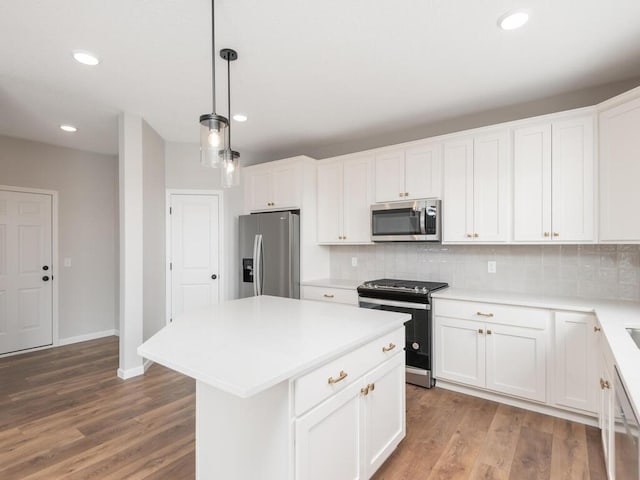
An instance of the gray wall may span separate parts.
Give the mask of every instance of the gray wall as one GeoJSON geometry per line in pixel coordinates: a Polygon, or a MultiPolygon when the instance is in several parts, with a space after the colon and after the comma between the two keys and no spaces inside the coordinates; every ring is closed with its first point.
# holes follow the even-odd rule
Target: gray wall
{"type": "Polygon", "coordinates": [[[582,245],[544,246],[521,245],[489,246],[444,245],[420,243],[394,244],[390,243],[370,246],[331,246],[331,277],[358,280],[372,280],[383,277],[429,281],[444,281],[455,287],[492,291],[523,292],[542,295],[557,295],[607,299],[640,300],[640,245],[582,245]],[[497,270],[494,275],[487,272],[487,261],[497,261],[497,270]],[[351,267],[352,257],[357,257],[357,267],[351,267]]]}
{"type": "Polygon", "coordinates": [[[166,269],[165,244],[166,239],[165,214],[165,142],[143,119],[142,126],[143,185],[143,337],[145,341],[160,330],[166,323],[166,302],[165,298],[166,285],[165,281],[166,269]]]}
{"type": "Polygon", "coordinates": [[[59,192],[59,252],[60,266],[56,278],[59,283],[59,335],[61,339],[110,330],[117,329],[118,293],[118,157],[87,152],[29,141],[0,136],[0,184],[14,186],[55,190],[59,192]],[[72,258],[72,265],[69,269],[61,266],[65,257],[72,258]]]}
{"type": "MultiPolygon", "coordinates": [[[[223,239],[224,245],[223,261],[225,265],[224,274],[220,279],[224,282],[225,298],[230,299],[238,298],[239,292],[239,274],[240,270],[238,244],[238,217],[242,212],[244,200],[242,187],[222,189],[220,171],[202,167],[199,162],[200,158],[199,145],[183,143],[166,142],[166,187],[173,189],[198,189],[223,190],[224,215],[225,219],[224,224],[225,234],[223,239]]],[[[241,166],[246,164],[252,160],[241,156],[241,166]]]]}

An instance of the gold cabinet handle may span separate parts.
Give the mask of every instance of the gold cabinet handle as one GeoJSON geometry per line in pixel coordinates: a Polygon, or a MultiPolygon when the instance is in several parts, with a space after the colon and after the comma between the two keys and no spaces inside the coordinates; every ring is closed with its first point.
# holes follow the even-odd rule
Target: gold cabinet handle
{"type": "Polygon", "coordinates": [[[332,294],[324,294],[322,295],[326,298],[334,298],[334,295],[332,294]]]}
{"type": "Polygon", "coordinates": [[[404,196],[403,192],[400,192],[399,194],[399,198],[400,196],[401,198],[404,197],[404,196]]]}
{"type": "Polygon", "coordinates": [[[404,195],[406,197],[410,196],[409,195],[409,192],[405,192],[404,195]]]}
{"type": "Polygon", "coordinates": [[[553,232],[553,236],[555,237],[559,237],[560,234],[557,232],[553,232]]]}
{"type": "Polygon", "coordinates": [[[482,329],[478,329],[478,333],[481,334],[485,333],[484,332],[484,330],[482,329]]]}
{"type": "Polygon", "coordinates": [[[388,352],[396,348],[396,345],[390,342],[388,346],[383,347],[382,350],[384,353],[388,352]]]}
{"type": "Polygon", "coordinates": [[[476,315],[485,317],[489,317],[490,318],[494,316],[494,314],[492,313],[485,313],[478,311],[477,310],[476,315]]]}
{"type": "Polygon", "coordinates": [[[602,389],[606,388],[604,386],[604,379],[600,378],[599,382],[600,384],[600,388],[602,389]]]}
{"type": "Polygon", "coordinates": [[[367,387],[361,388],[361,394],[366,395],[364,396],[368,395],[369,391],[368,385],[367,387]]]}
{"type": "Polygon", "coordinates": [[[479,234],[478,233],[474,233],[473,236],[474,238],[478,238],[479,236],[479,234]]]}
{"type": "Polygon", "coordinates": [[[374,391],[375,389],[375,383],[370,383],[372,384],[368,384],[367,387],[369,391],[374,391]]]}
{"type": "Polygon", "coordinates": [[[610,389],[610,385],[609,381],[605,380],[604,381],[604,388],[606,389],[610,389]]]}
{"type": "Polygon", "coordinates": [[[544,237],[548,237],[550,236],[550,232],[544,232],[543,235],[544,237]]]}
{"type": "Polygon", "coordinates": [[[335,384],[345,379],[348,375],[345,371],[341,370],[337,379],[332,378],[334,377],[329,377],[328,382],[328,384],[335,384]]]}
{"type": "Polygon", "coordinates": [[[493,332],[489,329],[487,329],[487,335],[491,335],[492,333],[493,332]]]}
{"type": "Polygon", "coordinates": [[[465,236],[467,238],[472,238],[472,235],[467,233],[465,236]]]}
{"type": "Polygon", "coordinates": [[[594,331],[595,333],[596,331],[596,333],[601,331],[601,327],[600,327],[596,325],[596,326],[593,327],[594,331]]]}

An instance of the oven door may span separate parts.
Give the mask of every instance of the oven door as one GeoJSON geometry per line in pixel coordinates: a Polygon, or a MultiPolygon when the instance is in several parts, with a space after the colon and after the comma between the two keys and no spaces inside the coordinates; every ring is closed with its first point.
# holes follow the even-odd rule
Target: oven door
{"type": "Polygon", "coordinates": [[[615,426],[614,433],[615,443],[614,447],[615,465],[615,476],[616,480],[638,480],[640,477],[640,451],[639,430],[640,426],[637,418],[634,412],[622,381],[616,367],[614,388],[615,402],[615,426]]]}
{"type": "Polygon", "coordinates": [[[432,385],[431,375],[432,365],[432,329],[430,313],[430,305],[426,304],[364,297],[359,296],[359,307],[410,314],[412,319],[405,323],[405,344],[407,375],[407,382],[420,385],[429,389],[432,385]]]}

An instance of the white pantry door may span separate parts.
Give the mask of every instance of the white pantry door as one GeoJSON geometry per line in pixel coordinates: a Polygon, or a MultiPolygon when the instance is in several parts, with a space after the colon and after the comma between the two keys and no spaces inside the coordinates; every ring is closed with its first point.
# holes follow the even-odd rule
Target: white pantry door
{"type": "Polygon", "coordinates": [[[52,195],[46,194],[28,193],[0,190],[0,354],[48,345],[52,344],[53,315],[52,304],[52,195]]]}
{"type": "Polygon", "coordinates": [[[219,204],[219,196],[215,194],[171,194],[170,199],[171,245],[170,249],[171,275],[171,319],[184,312],[219,303],[220,295],[219,249],[220,243],[219,223],[220,219],[219,204]]]}

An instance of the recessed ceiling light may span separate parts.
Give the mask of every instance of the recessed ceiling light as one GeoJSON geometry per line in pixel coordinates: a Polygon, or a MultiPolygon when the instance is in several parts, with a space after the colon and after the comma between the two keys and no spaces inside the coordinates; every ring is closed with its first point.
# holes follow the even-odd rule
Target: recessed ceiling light
{"type": "Polygon", "coordinates": [[[518,11],[516,12],[511,12],[500,17],[498,23],[501,28],[505,30],[512,30],[517,29],[521,27],[527,23],[529,19],[529,14],[524,11],[518,11]]]}
{"type": "Polygon", "coordinates": [[[73,53],[73,58],[80,63],[85,65],[94,66],[100,64],[100,59],[94,54],[90,52],[82,50],[74,50],[73,53]]]}
{"type": "Polygon", "coordinates": [[[234,116],[233,114],[233,119],[238,122],[243,122],[247,121],[247,116],[243,114],[235,114],[234,116]]]}
{"type": "Polygon", "coordinates": [[[68,132],[72,133],[77,131],[77,128],[71,125],[65,124],[61,125],[60,124],[60,129],[66,132],[68,132]]]}

